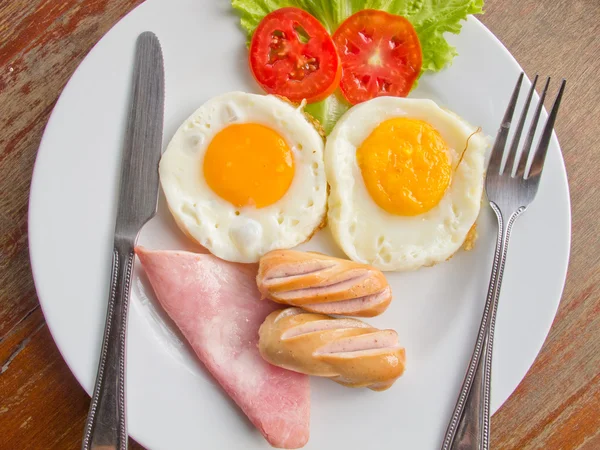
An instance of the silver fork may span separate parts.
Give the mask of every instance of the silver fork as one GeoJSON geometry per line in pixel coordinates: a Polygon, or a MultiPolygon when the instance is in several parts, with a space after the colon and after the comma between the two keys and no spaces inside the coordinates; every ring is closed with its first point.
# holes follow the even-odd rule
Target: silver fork
{"type": "Polygon", "coordinates": [[[548,78],[537,106],[521,152],[518,152],[519,143],[538,78],[537,74],[526,98],[525,104],[506,158],[506,163],[502,166],[508,135],[524,75],[522,72],[519,77],[500,127],[493,147],[486,177],[485,189],[490,205],[497,217],[498,231],[494,259],[484,311],[480,326],[474,351],[450,422],[447,429],[442,450],[489,450],[490,393],[492,354],[496,313],[511,230],[515,221],[535,198],[554,125],[566,83],[563,79],[535,151],[531,150],[539,119],[550,80],[548,78]]]}

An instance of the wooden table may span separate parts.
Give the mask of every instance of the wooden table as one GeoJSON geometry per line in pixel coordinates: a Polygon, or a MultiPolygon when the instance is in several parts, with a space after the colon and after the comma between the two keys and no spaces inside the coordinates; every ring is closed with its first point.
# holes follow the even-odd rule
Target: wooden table
{"type": "MultiPolygon", "coordinates": [[[[142,1],[135,0],[0,0],[0,449],[65,449],[78,448],[90,399],[73,377],[53,342],[38,303],[29,267],[27,235],[27,209],[30,180],[37,149],[48,117],[64,85],[91,47],[126,13],[142,1]]],[[[504,43],[530,76],[536,72],[568,79],[567,91],[556,128],[563,150],[570,182],[573,213],[573,239],[568,279],[559,312],[545,345],[529,374],[493,419],[492,447],[496,449],[575,449],[600,450],[600,207],[600,0],[488,0],[486,13],[480,18],[504,43]]]]}

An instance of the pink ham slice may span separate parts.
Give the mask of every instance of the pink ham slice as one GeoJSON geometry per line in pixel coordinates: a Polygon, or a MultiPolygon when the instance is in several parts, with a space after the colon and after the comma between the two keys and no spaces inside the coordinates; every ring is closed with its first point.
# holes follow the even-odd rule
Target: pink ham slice
{"type": "Polygon", "coordinates": [[[258,351],[258,329],[268,314],[278,307],[274,304],[260,299],[255,280],[258,266],[225,262],[211,255],[177,251],[151,251],[139,246],[136,251],[160,303],[184,335],[201,361],[264,436],[272,446],[280,448],[299,448],[305,445],[309,436],[309,422],[310,404],[308,376],[275,367],[264,361],[258,351]]]}

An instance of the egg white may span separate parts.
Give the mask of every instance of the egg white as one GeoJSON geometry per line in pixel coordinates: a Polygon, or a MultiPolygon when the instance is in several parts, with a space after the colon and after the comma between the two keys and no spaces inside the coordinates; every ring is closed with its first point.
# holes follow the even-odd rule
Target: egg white
{"type": "Polygon", "coordinates": [[[456,115],[441,108],[432,100],[389,97],[380,97],[353,107],[341,117],[328,138],[325,151],[325,167],[330,188],[328,222],[337,243],[352,260],[373,265],[381,270],[392,271],[411,270],[435,264],[448,259],[460,248],[477,218],[480,210],[483,188],[485,155],[490,139],[456,115]],[[396,117],[406,117],[426,121],[438,131],[449,147],[449,156],[453,171],[450,183],[441,201],[427,212],[414,216],[401,216],[392,214],[379,207],[371,197],[365,185],[356,158],[357,149],[380,123],[396,117]]]}
{"type": "Polygon", "coordinates": [[[160,161],[159,171],[161,183],[171,212],[178,225],[186,234],[220,258],[231,261],[248,263],[257,261],[264,254],[271,250],[294,247],[308,239],[323,222],[326,210],[327,186],[323,158],[323,139],[305,117],[302,110],[276,97],[251,94],[240,92],[231,92],[211,99],[191,115],[176,132],[160,161]],[[203,176],[203,160],[209,144],[216,134],[230,124],[253,123],[269,127],[285,139],[293,154],[294,162],[294,176],[288,191],[277,202],[261,208],[251,207],[237,207],[217,195],[209,186],[203,176]]]}

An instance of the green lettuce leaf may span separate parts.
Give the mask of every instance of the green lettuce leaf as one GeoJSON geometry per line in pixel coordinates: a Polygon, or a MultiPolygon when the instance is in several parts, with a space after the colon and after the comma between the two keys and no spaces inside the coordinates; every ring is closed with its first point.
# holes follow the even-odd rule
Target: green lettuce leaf
{"type": "MultiPolygon", "coordinates": [[[[442,70],[457,54],[456,49],[448,43],[444,37],[445,32],[458,34],[462,26],[461,22],[470,14],[482,13],[484,0],[232,0],[232,5],[241,17],[241,26],[246,33],[249,41],[256,27],[265,15],[277,9],[288,6],[294,6],[305,10],[320,20],[330,33],[334,32],[341,22],[354,13],[363,9],[377,9],[406,17],[414,26],[421,44],[423,56],[422,72],[442,70]]],[[[307,106],[307,111],[321,122],[327,133],[329,132],[339,117],[349,106],[338,93],[323,101],[307,106]]]]}
{"type": "Polygon", "coordinates": [[[336,92],[325,99],[319,102],[309,104],[303,109],[320,122],[326,134],[328,135],[337,121],[351,106],[343,97],[339,89],[336,92]]]}

